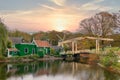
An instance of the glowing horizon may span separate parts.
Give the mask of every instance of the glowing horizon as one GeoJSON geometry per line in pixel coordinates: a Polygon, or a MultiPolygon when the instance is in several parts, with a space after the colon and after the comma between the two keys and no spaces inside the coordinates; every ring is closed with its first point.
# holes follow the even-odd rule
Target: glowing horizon
{"type": "Polygon", "coordinates": [[[15,30],[15,29],[27,32],[47,31],[54,30],[59,31],[66,30],[74,32],[74,31],[78,30],[80,21],[83,19],[101,11],[105,11],[116,12],[118,11],[120,6],[119,5],[120,1],[108,0],[71,0],[33,0],[22,0],[18,1],[14,0],[8,1],[10,0],[1,0],[0,7],[0,17],[4,19],[4,23],[7,25],[10,30],[15,30]],[[108,4],[105,4],[106,3],[108,4]]]}

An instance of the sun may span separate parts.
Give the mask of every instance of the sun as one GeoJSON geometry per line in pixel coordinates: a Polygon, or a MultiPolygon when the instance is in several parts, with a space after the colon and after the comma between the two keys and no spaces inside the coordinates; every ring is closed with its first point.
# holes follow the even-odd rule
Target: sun
{"type": "Polygon", "coordinates": [[[60,25],[59,24],[56,28],[57,31],[61,31],[65,30],[65,27],[60,25]]]}
{"type": "Polygon", "coordinates": [[[54,29],[58,31],[62,31],[66,29],[67,24],[67,20],[63,18],[56,18],[54,21],[54,29]]]}

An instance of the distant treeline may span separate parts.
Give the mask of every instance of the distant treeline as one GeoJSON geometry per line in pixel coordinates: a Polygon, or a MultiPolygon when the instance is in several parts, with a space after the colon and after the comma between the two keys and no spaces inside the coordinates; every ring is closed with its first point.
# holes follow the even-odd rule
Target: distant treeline
{"type": "MultiPolygon", "coordinates": [[[[22,37],[23,38],[25,42],[30,42],[34,39],[44,40],[49,41],[50,44],[54,45],[58,45],[58,42],[62,40],[56,35],[59,35],[62,39],[64,37],[64,40],[71,39],[77,37],[88,36],[92,36],[88,34],[77,33],[79,32],[73,33],[69,31],[63,31],[61,32],[53,30],[54,31],[42,32],[44,31],[37,32],[31,35],[31,34],[24,32],[22,32],[17,30],[15,31],[9,31],[8,35],[10,36],[8,37],[22,37]],[[63,36],[65,35],[65,37],[63,36]]],[[[102,47],[105,46],[103,47],[109,46],[120,47],[120,34],[118,33],[116,34],[112,34],[105,37],[114,39],[114,41],[112,42],[104,41],[104,45],[100,46],[102,47]]],[[[95,40],[91,40],[85,39],[87,40],[82,40],[77,43],[81,46],[77,46],[81,49],[82,47],[82,49],[87,48],[95,48],[95,40]]]]}

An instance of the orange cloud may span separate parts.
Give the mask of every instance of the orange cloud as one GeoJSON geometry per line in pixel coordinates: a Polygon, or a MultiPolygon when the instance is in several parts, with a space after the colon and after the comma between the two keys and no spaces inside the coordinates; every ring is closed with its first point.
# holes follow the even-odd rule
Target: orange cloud
{"type": "Polygon", "coordinates": [[[61,30],[65,29],[71,31],[75,31],[79,26],[79,24],[80,20],[81,20],[89,16],[90,14],[86,12],[82,9],[86,9],[84,8],[87,6],[81,7],[80,6],[81,10],[76,7],[77,6],[72,6],[72,5],[68,7],[65,3],[66,0],[52,0],[54,3],[60,6],[64,5],[64,7],[59,8],[48,5],[43,4],[36,8],[29,10],[18,11],[14,11],[10,13],[8,11],[8,14],[4,14],[3,16],[5,17],[5,22],[11,30],[12,29],[17,29],[26,31],[31,32],[35,31],[39,31],[42,30],[40,31],[56,30],[61,30]]]}

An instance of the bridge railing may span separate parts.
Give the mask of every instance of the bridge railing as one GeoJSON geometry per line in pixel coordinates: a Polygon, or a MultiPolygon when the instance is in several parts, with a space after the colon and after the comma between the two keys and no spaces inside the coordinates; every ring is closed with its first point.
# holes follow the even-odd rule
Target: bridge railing
{"type": "Polygon", "coordinates": [[[60,52],[60,54],[75,54],[83,52],[94,53],[94,51],[87,49],[83,50],[73,51],[69,51],[65,52],[65,51],[60,52]]]}

